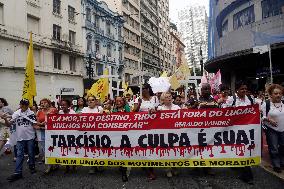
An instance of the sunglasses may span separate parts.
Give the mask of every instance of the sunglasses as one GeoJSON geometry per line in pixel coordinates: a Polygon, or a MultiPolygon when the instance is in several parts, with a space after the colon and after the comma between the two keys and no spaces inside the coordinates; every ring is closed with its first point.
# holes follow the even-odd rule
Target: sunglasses
{"type": "Polygon", "coordinates": [[[93,102],[97,99],[90,99],[87,101],[92,102],[93,102]]]}

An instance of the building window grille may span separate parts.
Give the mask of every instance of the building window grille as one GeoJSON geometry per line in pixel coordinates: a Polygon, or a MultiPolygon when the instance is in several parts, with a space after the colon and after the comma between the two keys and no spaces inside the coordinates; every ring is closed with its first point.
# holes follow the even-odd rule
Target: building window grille
{"type": "Polygon", "coordinates": [[[59,0],[53,0],[53,13],[60,14],[61,12],[61,1],[59,0]]]}
{"type": "Polygon", "coordinates": [[[233,16],[233,26],[234,30],[235,30],[246,25],[253,23],[255,21],[254,6],[254,5],[251,6],[237,13],[233,16]]]}
{"type": "Polygon", "coordinates": [[[54,24],[53,27],[53,39],[60,40],[61,38],[61,27],[57,25],[54,24]]]}
{"type": "Polygon", "coordinates": [[[263,19],[266,18],[274,16],[281,14],[283,14],[282,11],[282,7],[284,7],[284,1],[282,0],[264,0],[261,2],[262,8],[262,17],[263,19]]]}
{"type": "Polygon", "coordinates": [[[74,23],[75,19],[75,8],[74,8],[70,6],[68,6],[68,17],[69,21],[73,21],[74,23]]]}

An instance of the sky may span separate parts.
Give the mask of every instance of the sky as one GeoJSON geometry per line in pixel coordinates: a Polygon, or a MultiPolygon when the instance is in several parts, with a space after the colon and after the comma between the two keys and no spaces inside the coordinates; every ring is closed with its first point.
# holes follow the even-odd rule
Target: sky
{"type": "Polygon", "coordinates": [[[169,0],[169,10],[170,20],[175,23],[177,23],[178,17],[178,11],[189,5],[203,5],[205,6],[207,11],[207,16],[208,14],[209,4],[209,0],[169,0]]]}

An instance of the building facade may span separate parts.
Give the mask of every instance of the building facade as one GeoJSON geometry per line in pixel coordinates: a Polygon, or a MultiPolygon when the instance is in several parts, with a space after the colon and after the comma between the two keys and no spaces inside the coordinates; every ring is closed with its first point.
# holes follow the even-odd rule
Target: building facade
{"type": "Polygon", "coordinates": [[[171,57],[171,39],[170,28],[171,30],[169,19],[169,0],[161,0],[159,1],[158,2],[158,6],[159,26],[159,53],[161,68],[164,71],[168,71],[166,72],[170,73],[174,70],[173,69],[175,62],[175,58],[174,60],[172,55],[171,57]]]}
{"type": "Polygon", "coordinates": [[[171,23],[170,24],[170,59],[172,60],[171,69],[168,73],[174,72],[177,68],[179,68],[181,64],[186,63],[187,63],[185,57],[185,46],[183,42],[181,40],[181,36],[177,29],[177,27],[175,24],[171,23]]]}
{"type": "Polygon", "coordinates": [[[209,37],[209,60],[204,67],[210,72],[214,72],[220,69],[224,77],[224,81],[234,89],[235,80],[244,79],[250,80],[254,89],[260,89],[264,87],[265,83],[270,82],[270,69],[269,71],[270,63],[268,52],[263,54],[253,53],[254,46],[271,45],[271,57],[273,68],[274,81],[280,83],[283,81],[283,77],[281,76],[284,72],[284,66],[277,61],[282,58],[281,53],[283,53],[284,31],[284,0],[252,0],[248,1],[240,0],[235,1],[231,0],[222,1],[210,0],[209,37]]]}
{"type": "Polygon", "coordinates": [[[148,73],[144,75],[144,79],[148,79],[151,77],[158,77],[160,74],[162,70],[160,58],[160,45],[159,28],[159,24],[158,1],[156,0],[141,0],[140,3],[140,8],[141,16],[140,14],[141,24],[141,32],[142,54],[142,70],[143,72],[147,72],[148,73]]]}
{"type": "Polygon", "coordinates": [[[107,4],[103,1],[99,2],[95,0],[83,0],[82,3],[82,9],[84,22],[83,27],[83,44],[86,54],[87,59],[86,62],[85,78],[90,78],[91,80],[85,80],[85,88],[90,88],[94,81],[98,80],[102,76],[105,69],[109,69],[109,74],[113,76],[109,79],[113,81],[111,83],[114,88],[113,94],[117,94],[117,88],[121,79],[124,64],[123,61],[123,42],[122,31],[124,22],[122,16],[116,13],[109,9],[107,4]],[[89,64],[90,58],[92,63],[89,68],[89,64]]]}
{"type": "Polygon", "coordinates": [[[17,108],[22,95],[27,53],[29,44],[29,32],[33,32],[35,71],[35,75],[37,86],[37,95],[34,100],[38,101],[42,98],[48,98],[54,101],[60,96],[72,97],[76,95],[83,95],[83,73],[82,69],[83,65],[83,45],[82,38],[81,17],[76,13],[81,11],[81,4],[79,1],[67,0],[9,0],[0,0],[0,78],[2,85],[0,85],[0,96],[7,99],[12,108],[17,108]]]}
{"type": "Polygon", "coordinates": [[[205,61],[207,60],[208,38],[208,19],[205,7],[203,6],[190,6],[185,8],[185,9],[178,12],[178,29],[181,33],[183,42],[185,43],[186,47],[185,49],[186,53],[186,58],[190,67],[197,68],[201,68],[200,62],[205,61]]]}
{"type": "Polygon", "coordinates": [[[130,86],[139,86],[139,83],[144,82],[151,77],[157,77],[164,71],[172,72],[172,68],[175,61],[171,56],[171,41],[169,17],[169,1],[167,0],[106,0],[107,3],[112,10],[121,14],[122,14],[125,21],[123,30],[124,42],[124,61],[125,65],[124,69],[126,82],[129,82],[130,86]],[[142,74],[144,80],[139,79],[142,74]]]}

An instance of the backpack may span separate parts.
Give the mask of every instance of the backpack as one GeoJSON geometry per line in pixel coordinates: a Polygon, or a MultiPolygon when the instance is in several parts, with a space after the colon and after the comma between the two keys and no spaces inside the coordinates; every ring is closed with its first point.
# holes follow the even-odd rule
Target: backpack
{"type": "MultiPolygon", "coordinates": [[[[236,95],[233,95],[233,101],[232,106],[234,107],[236,103],[236,95]]],[[[251,96],[246,95],[250,101],[252,106],[254,103],[253,102],[253,98],[252,100],[251,96]]]]}

